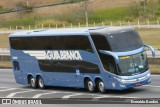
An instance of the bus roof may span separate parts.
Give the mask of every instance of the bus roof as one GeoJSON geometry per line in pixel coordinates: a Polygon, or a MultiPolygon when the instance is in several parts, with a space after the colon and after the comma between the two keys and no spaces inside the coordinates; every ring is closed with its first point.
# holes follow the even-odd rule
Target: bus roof
{"type": "Polygon", "coordinates": [[[52,35],[79,35],[83,34],[81,35],[85,34],[84,35],[88,33],[104,33],[102,32],[109,33],[114,33],[122,31],[127,31],[134,30],[134,28],[132,27],[116,27],[112,26],[114,27],[97,27],[81,28],[66,28],[50,29],[45,29],[35,30],[23,31],[11,34],[11,35],[8,36],[11,37],[16,37],[31,36],[44,36],[44,35],[46,36],[49,35],[47,36],[52,35]]]}

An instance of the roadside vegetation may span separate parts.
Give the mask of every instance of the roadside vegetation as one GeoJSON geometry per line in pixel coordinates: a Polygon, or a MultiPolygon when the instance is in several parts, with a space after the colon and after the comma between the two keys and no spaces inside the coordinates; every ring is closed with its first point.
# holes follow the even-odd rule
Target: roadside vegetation
{"type": "MultiPolygon", "coordinates": [[[[34,5],[34,4],[27,5],[26,3],[20,2],[15,5],[20,8],[26,10],[24,11],[19,12],[15,13],[12,13],[12,18],[7,19],[3,18],[0,21],[0,27],[19,26],[26,26],[30,25],[34,26],[36,25],[40,26],[40,25],[44,24],[44,27],[49,25],[50,23],[52,27],[56,25],[54,24],[57,24],[62,27],[64,23],[69,25],[70,23],[74,24],[81,23],[83,26],[85,23],[84,4],[82,3],[78,3],[72,4],[65,6],[54,7],[48,8],[40,9],[41,15],[38,11],[33,9],[34,5]],[[59,12],[56,13],[56,12],[58,8],[59,12]]],[[[113,21],[113,25],[116,22],[121,21],[124,23],[130,21],[131,24],[136,24],[138,19],[141,23],[146,23],[146,20],[150,20],[150,23],[156,23],[157,20],[160,20],[160,0],[147,0],[147,2],[146,3],[141,0],[137,1],[139,2],[133,2],[132,4],[123,6],[120,5],[119,7],[117,6],[109,8],[107,6],[102,8],[101,9],[99,5],[97,9],[95,7],[97,6],[93,6],[92,2],[88,2],[88,11],[89,23],[92,24],[95,22],[97,24],[104,22],[104,24],[109,25],[110,25],[110,21],[113,21]]],[[[78,2],[84,0],[64,0],[64,2],[69,1],[78,2]]],[[[94,0],[93,0],[93,2],[98,2],[94,0]]],[[[3,7],[0,7],[0,11],[1,9],[3,7]]],[[[106,2],[102,0],[102,1],[106,3],[106,2]]],[[[1,14],[0,17],[1,19],[1,14]]]]}

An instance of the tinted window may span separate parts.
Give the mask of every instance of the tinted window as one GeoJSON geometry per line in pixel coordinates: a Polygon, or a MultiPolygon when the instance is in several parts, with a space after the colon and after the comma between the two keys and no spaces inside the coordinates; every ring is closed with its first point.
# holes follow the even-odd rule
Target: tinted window
{"type": "Polygon", "coordinates": [[[98,65],[88,62],[82,61],[61,61],[45,60],[39,60],[38,62],[41,70],[45,72],[61,72],[72,73],[76,73],[76,69],[79,69],[81,73],[100,73],[98,66],[98,65]]]}
{"type": "Polygon", "coordinates": [[[115,73],[116,75],[116,65],[113,57],[111,56],[100,53],[99,54],[100,58],[102,63],[105,70],[111,72],[111,73],[115,73]]]}
{"type": "Polygon", "coordinates": [[[12,49],[21,50],[85,50],[93,52],[92,47],[91,49],[91,45],[87,36],[47,36],[43,37],[11,37],[10,40],[11,47],[12,49]]]}
{"type": "Polygon", "coordinates": [[[106,36],[108,41],[109,41],[110,47],[111,45],[111,50],[115,52],[120,52],[131,51],[139,48],[143,46],[142,40],[141,39],[136,31],[130,31],[128,32],[123,32],[115,34],[111,34],[108,36],[106,36]]]}
{"type": "Polygon", "coordinates": [[[104,36],[98,35],[91,35],[92,39],[97,50],[110,50],[110,46],[109,46],[108,42],[104,36]]]}

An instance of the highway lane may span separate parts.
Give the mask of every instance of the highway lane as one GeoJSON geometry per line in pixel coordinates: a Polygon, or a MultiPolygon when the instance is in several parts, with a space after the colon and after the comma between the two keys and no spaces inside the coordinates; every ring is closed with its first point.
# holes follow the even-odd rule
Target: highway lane
{"type": "Polygon", "coordinates": [[[96,93],[90,93],[83,89],[70,88],[58,87],[47,87],[47,89],[43,90],[38,89],[34,89],[30,88],[27,84],[26,86],[19,84],[16,83],[14,79],[13,73],[11,69],[0,69],[0,97],[13,98],[19,97],[26,98],[111,98],[109,97],[114,98],[160,98],[160,75],[152,75],[152,83],[148,85],[144,86],[137,87],[133,89],[121,91],[117,91],[109,90],[104,94],[96,93]]]}

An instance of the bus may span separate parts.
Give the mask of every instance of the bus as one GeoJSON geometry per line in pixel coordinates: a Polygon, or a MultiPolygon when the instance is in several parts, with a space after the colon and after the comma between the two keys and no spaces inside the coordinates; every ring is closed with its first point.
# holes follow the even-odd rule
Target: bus
{"type": "Polygon", "coordinates": [[[112,90],[123,90],[132,88],[151,83],[150,69],[149,68],[146,51],[149,50],[152,52],[152,56],[155,57],[155,53],[154,49],[150,46],[143,43],[139,35],[135,29],[131,27],[94,27],[92,28],[72,28],[48,29],[28,31],[14,33],[9,36],[11,58],[13,66],[14,75],[16,82],[25,85],[29,84],[33,88],[38,88],[43,89],[47,86],[69,87],[82,88],[86,88],[90,92],[100,91],[100,93],[104,93],[107,89],[112,90]]]}

